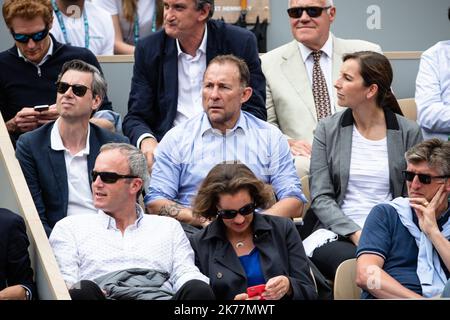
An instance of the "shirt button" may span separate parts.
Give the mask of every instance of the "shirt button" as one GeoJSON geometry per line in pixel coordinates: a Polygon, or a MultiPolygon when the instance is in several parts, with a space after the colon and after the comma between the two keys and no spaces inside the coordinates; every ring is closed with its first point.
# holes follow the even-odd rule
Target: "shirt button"
{"type": "Polygon", "coordinates": [[[221,279],[223,276],[221,272],[218,272],[216,276],[217,276],[218,279],[221,279]]]}

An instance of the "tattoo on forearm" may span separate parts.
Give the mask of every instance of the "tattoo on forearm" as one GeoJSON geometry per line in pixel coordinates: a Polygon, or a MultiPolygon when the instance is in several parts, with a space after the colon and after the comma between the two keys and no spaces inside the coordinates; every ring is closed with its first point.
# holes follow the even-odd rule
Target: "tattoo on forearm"
{"type": "Polygon", "coordinates": [[[174,204],[163,205],[159,211],[158,214],[162,216],[167,216],[171,217],[176,218],[184,207],[181,205],[177,203],[172,203],[174,204]]]}

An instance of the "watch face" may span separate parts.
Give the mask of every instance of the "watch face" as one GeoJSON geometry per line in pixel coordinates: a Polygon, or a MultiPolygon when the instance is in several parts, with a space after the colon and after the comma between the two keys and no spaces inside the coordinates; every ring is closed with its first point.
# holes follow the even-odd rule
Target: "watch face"
{"type": "Polygon", "coordinates": [[[25,294],[26,300],[30,300],[30,293],[28,289],[25,289],[25,294]]]}

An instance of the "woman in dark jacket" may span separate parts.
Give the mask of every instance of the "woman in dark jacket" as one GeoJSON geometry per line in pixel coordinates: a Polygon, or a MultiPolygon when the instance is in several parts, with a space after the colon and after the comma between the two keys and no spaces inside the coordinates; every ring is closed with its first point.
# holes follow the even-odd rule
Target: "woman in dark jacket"
{"type": "Polygon", "coordinates": [[[214,166],[203,182],[193,205],[193,213],[214,221],[205,228],[191,237],[191,243],[196,255],[196,264],[202,273],[210,277],[210,284],[218,300],[241,300],[248,299],[247,288],[257,285],[265,284],[265,291],[252,299],[278,300],[283,299],[316,299],[317,295],[300,237],[292,221],[286,218],[257,213],[255,209],[269,207],[273,197],[272,189],[256,178],[249,168],[242,164],[230,164],[225,163],[214,166]]]}

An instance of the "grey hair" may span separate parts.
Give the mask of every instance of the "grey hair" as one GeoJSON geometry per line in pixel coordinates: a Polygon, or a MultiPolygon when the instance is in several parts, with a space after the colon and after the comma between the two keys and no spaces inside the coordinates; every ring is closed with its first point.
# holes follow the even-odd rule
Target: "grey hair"
{"type": "Polygon", "coordinates": [[[107,89],[107,85],[106,81],[101,73],[98,68],[81,60],[75,59],[70,61],[65,62],[61,70],[57,80],[59,82],[64,74],[68,71],[71,70],[82,72],[91,73],[93,79],[91,84],[91,88],[93,96],[99,96],[102,100],[106,95],[107,89]]]}
{"type": "Polygon", "coordinates": [[[434,169],[441,175],[450,175],[450,141],[443,141],[434,137],[433,139],[426,140],[414,146],[408,150],[405,154],[405,158],[408,163],[417,164],[423,162],[427,162],[428,166],[434,169]]]}
{"type": "Polygon", "coordinates": [[[210,9],[208,17],[209,20],[213,15],[214,13],[214,0],[195,0],[196,4],[196,8],[197,10],[201,10],[206,4],[209,4],[210,5],[210,9]]]}
{"type": "Polygon", "coordinates": [[[103,152],[113,150],[119,150],[122,154],[126,156],[128,161],[128,166],[130,170],[130,175],[135,175],[143,180],[143,188],[146,186],[149,179],[149,175],[148,171],[146,158],[143,153],[139,149],[134,146],[130,144],[124,143],[108,143],[103,145],[100,149],[100,153],[103,152]]]}

